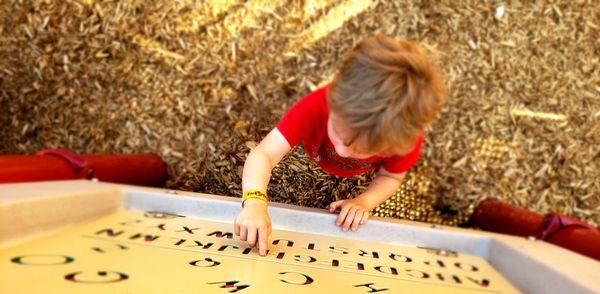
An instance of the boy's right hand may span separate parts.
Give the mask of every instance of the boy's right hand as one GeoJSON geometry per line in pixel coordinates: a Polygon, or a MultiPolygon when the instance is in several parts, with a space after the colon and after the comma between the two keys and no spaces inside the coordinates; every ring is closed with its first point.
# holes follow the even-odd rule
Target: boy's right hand
{"type": "Polygon", "coordinates": [[[234,225],[234,232],[242,241],[246,241],[252,248],[258,246],[260,256],[264,256],[267,254],[268,238],[272,230],[271,220],[268,214],[268,203],[260,199],[249,199],[244,202],[244,206],[242,210],[235,220],[234,225]]]}

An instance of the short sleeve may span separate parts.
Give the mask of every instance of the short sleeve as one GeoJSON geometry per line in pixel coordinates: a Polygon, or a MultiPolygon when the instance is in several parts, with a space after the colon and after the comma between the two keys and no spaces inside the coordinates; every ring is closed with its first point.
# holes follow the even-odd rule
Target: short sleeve
{"type": "Polygon", "coordinates": [[[303,140],[311,136],[314,132],[323,128],[323,117],[326,117],[326,87],[324,87],[311,92],[300,100],[293,106],[288,111],[281,119],[276,126],[292,147],[296,146],[303,140]]]}
{"type": "Polygon", "coordinates": [[[385,170],[391,173],[402,173],[408,171],[411,167],[415,165],[420,155],[422,145],[424,138],[424,134],[418,138],[414,149],[409,153],[404,155],[398,156],[394,156],[384,159],[381,165],[385,170]]]}

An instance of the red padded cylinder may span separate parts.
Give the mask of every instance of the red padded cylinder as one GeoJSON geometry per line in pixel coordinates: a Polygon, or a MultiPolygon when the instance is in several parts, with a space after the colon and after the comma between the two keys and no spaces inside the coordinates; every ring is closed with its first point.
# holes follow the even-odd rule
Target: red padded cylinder
{"type": "MultiPolygon", "coordinates": [[[[146,186],[159,186],[163,184],[166,178],[166,165],[157,154],[129,154],[107,155],[73,155],[76,160],[70,161],[57,155],[41,154],[28,156],[0,156],[0,183],[7,183],[41,181],[62,180],[88,178],[97,178],[101,181],[146,186]],[[80,161],[83,168],[73,166],[73,161],[80,161]]],[[[71,153],[62,149],[62,153],[68,154],[71,153]]]]}
{"type": "Polygon", "coordinates": [[[546,241],[571,250],[595,259],[600,261],[600,231],[581,227],[571,226],[567,226],[553,233],[546,241]]]}
{"type": "Polygon", "coordinates": [[[507,204],[497,200],[489,199],[481,202],[473,212],[472,219],[478,227],[484,230],[519,236],[536,236],[538,229],[544,218],[544,216],[515,206],[507,204]]]}
{"type": "Polygon", "coordinates": [[[162,184],[166,177],[166,165],[158,155],[154,154],[124,154],[120,155],[84,155],[80,157],[87,163],[87,167],[92,169],[92,175],[102,181],[128,184],[146,186],[157,186],[162,184]]]}
{"type": "Polygon", "coordinates": [[[59,157],[51,156],[0,156],[0,183],[10,183],[21,182],[42,181],[61,180],[72,179],[77,179],[78,177],[69,164],[59,157]]]}
{"type": "Polygon", "coordinates": [[[472,216],[472,220],[475,225],[483,230],[519,236],[534,236],[553,244],[560,246],[597,260],[600,260],[600,231],[588,224],[582,221],[562,215],[550,213],[545,216],[511,205],[503,203],[497,200],[489,199],[481,202],[476,208],[472,216]]]}

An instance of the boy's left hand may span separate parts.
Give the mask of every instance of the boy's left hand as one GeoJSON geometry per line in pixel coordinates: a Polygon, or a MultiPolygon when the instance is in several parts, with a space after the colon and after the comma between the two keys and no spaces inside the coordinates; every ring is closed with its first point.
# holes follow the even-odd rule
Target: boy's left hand
{"type": "Polygon", "coordinates": [[[360,199],[353,199],[341,200],[331,203],[328,210],[332,213],[336,212],[336,210],[340,209],[339,215],[336,221],[336,225],[339,226],[343,224],[343,231],[348,231],[351,227],[352,231],[356,231],[359,225],[363,225],[367,222],[369,215],[369,211],[365,206],[360,199]]]}

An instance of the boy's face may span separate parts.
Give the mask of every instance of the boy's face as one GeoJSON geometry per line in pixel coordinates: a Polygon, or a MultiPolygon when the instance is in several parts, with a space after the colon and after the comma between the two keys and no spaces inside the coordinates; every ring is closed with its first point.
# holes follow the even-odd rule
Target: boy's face
{"type": "Polygon", "coordinates": [[[365,159],[377,155],[383,157],[392,156],[391,152],[387,151],[377,153],[368,151],[366,144],[357,139],[352,142],[354,138],[354,134],[344,121],[343,119],[331,112],[330,112],[328,117],[327,128],[328,135],[338,155],[346,158],[365,159]]]}

